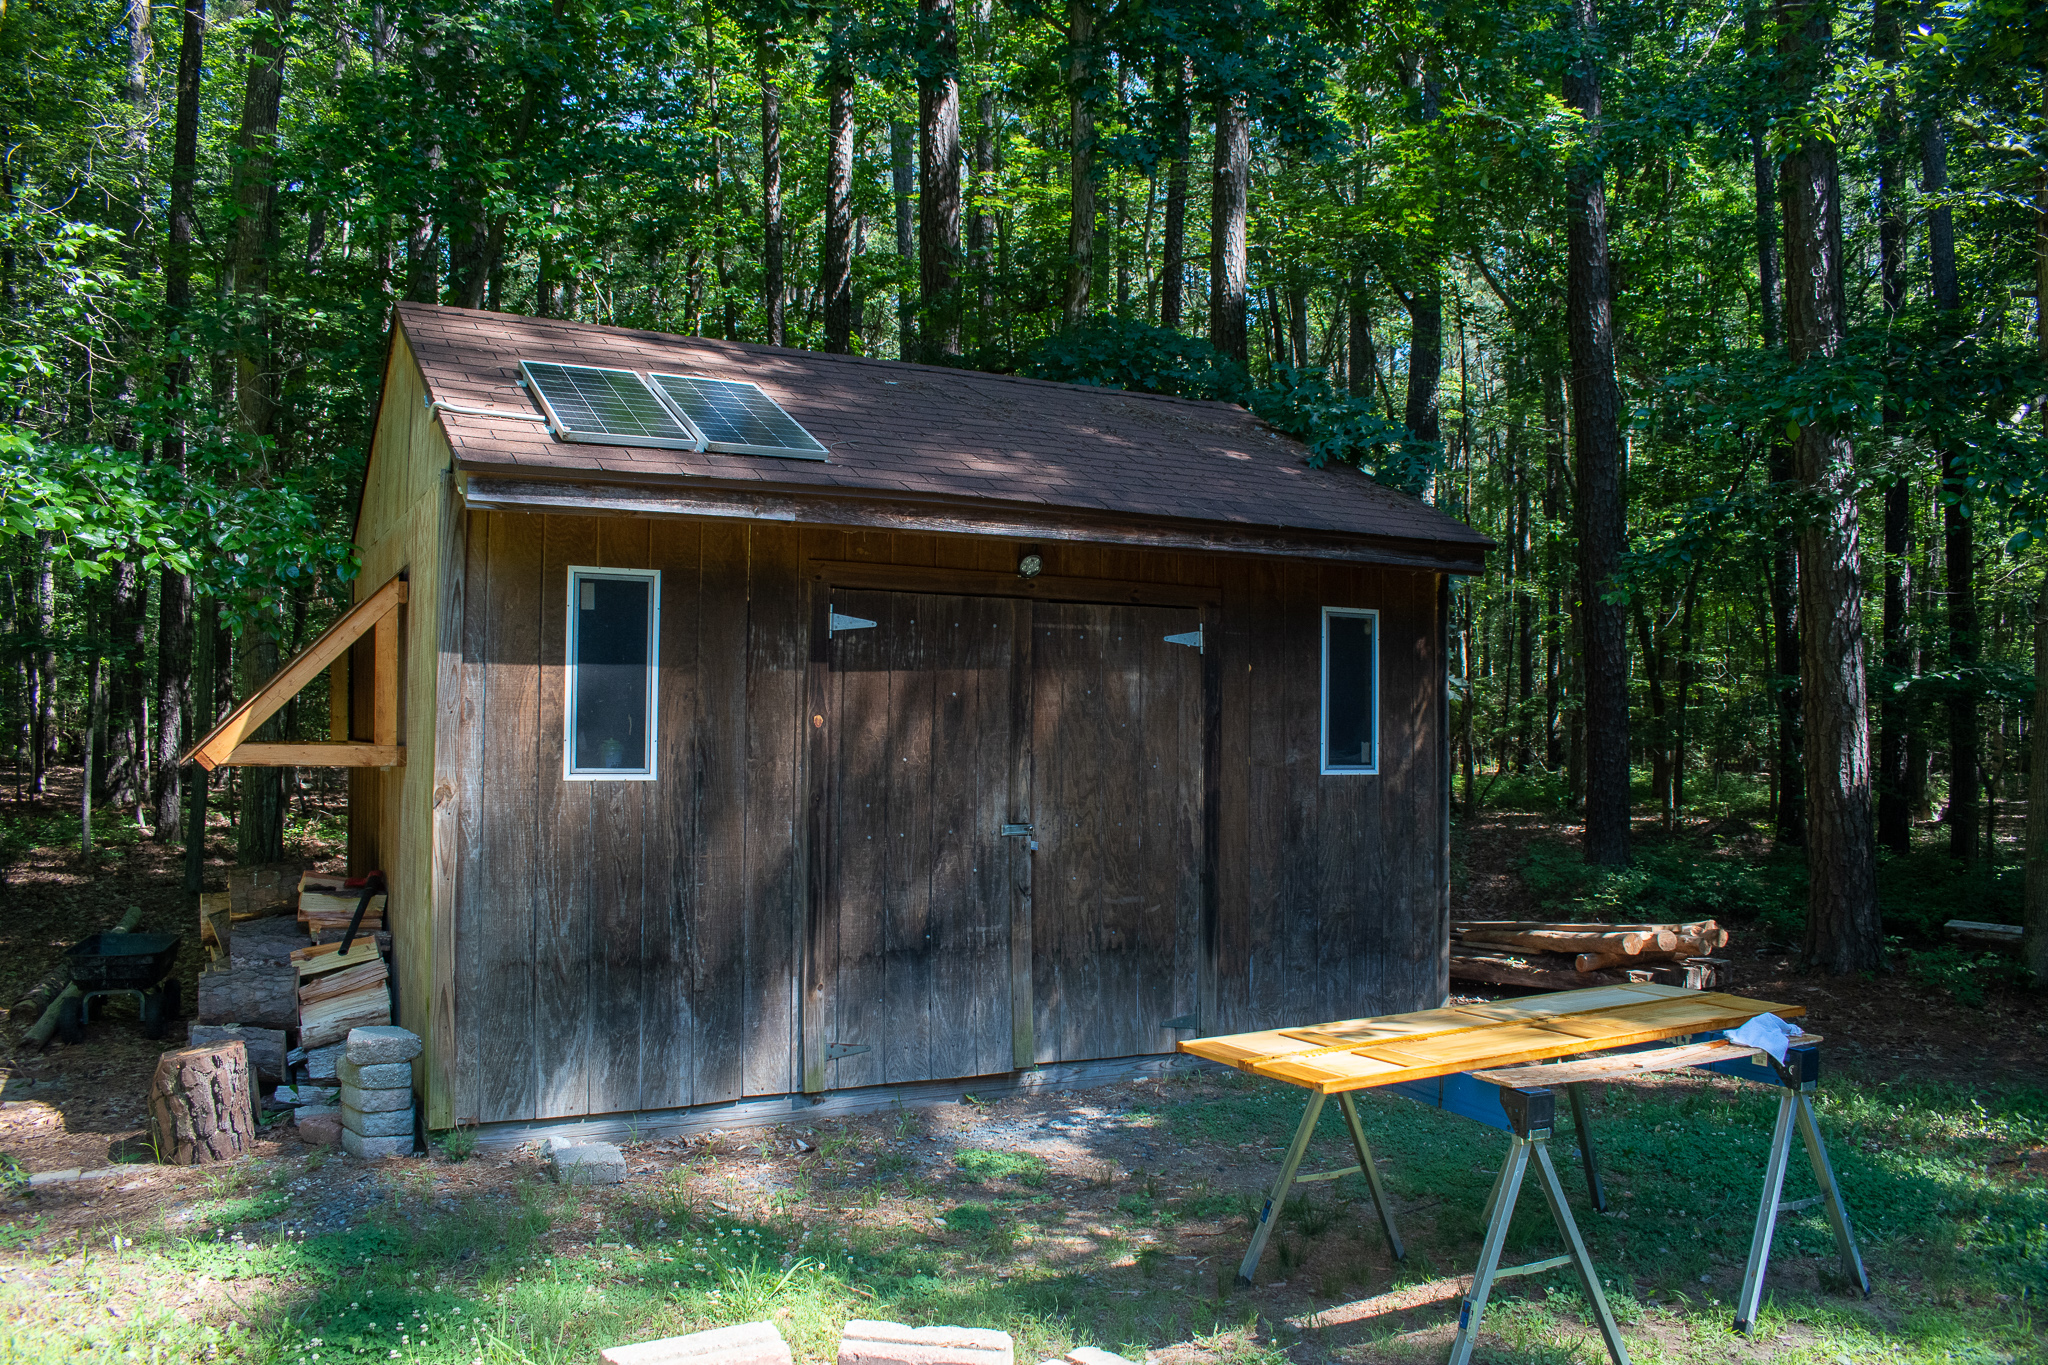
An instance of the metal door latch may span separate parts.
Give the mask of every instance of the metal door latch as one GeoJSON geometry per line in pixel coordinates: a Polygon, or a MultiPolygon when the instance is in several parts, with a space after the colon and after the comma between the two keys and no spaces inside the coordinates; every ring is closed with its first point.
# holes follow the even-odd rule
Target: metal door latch
{"type": "Polygon", "coordinates": [[[1004,823],[1001,828],[1001,832],[1004,837],[1011,837],[1028,836],[1033,832],[1034,826],[1029,823],[1004,823]]]}
{"type": "Polygon", "coordinates": [[[866,1045],[856,1045],[840,1043],[834,1043],[827,1046],[827,1060],[834,1060],[870,1052],[871,1048],[866,1045]]]}

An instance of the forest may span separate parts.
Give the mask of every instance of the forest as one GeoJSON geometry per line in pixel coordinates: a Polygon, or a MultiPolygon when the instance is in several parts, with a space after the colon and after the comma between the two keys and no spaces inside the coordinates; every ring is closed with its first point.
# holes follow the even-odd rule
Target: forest
{"type": "MultiPolygon", "coordinates": [[[[57,765],[86,765],[88,806],[170,842],[225,804],[244,862],[276,858],[303,773],[254,768],[198,786],[177,755],[347,604],[355,562],[349,540],[393,301],[407,299],[1222,399],[1487,531],[1500,546],[1452,606],[1454,789],[1465,810],[1516,784],[1583,818],[1590,862],[1626,863],[1633,817],[1676,821],[1729,781],[1757,791],[1775,842],[1808,850],[1807,960],[1838,973],[1881,965],[1874,868],[1921,832],[1963,864],[1997,859],[2025,811],[2048,812],[2047,563],[2048,9],[2026,0],[1653,0],[1649,3],[1296,0],[663,0],[607,6],[580,0],[0,0],[0,660],[0,704],[15,795],[38,794],[57,765]]],[[[2034,969],[2048,974],[2048,830],[2027,841],[2034,969]]],[[[280,718],[283,739],[325,730],[316,688],[280,718]]]]}

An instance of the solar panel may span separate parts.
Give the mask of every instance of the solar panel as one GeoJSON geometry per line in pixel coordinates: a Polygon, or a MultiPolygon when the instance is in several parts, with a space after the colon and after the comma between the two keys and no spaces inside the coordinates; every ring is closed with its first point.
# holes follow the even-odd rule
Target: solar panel
{"type": "Polygon", "coordinates": [[[827,460],[828,450],[756,385],[750,382],[654,373],[648,377],[656,387],[706,438],[710,450],[730,453],[827,460]]]}
{"type": "Polygon", "coordinates": [[[521,368],[561,440],[576,442],[633,445],[703,450],[703,441],[660,400],[635,371],[522,360],[521,368]]]}

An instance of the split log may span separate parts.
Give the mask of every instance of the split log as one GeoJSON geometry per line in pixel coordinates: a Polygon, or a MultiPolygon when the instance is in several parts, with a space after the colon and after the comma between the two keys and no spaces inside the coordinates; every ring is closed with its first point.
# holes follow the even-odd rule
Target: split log
{"type": "Polygon", "coordinates": [[[1519,948],[1532,951],[1614,953],[1636,956],[1648,951],[1674,951],[1679,943],[1677,934],[1669,930],[1636,930],[1593,933],[1568,930],[1545,929],[1520,931],[1460,931],[1460,942],[1493,947],[1519,948]]]}
{"type": "Polygon", "coordinates": [[[367,961],[340,971],[308,980],[299,988],[299,1002],[302,1011],[313,1005],[348,995],[387,980],[389,972],[381,956],[373,955],[367,961]]]}
{"type": "Polygon", "coordinates": [[[291,956],[296,965],[302,981],[327,974],[352,968],[380,959],[381,955],[378,945],[369,937],[359,936],[354,946],[345,954],[339,953],[340,943],[314,945],[294,951],[291,956]]]}
{"type": "Polygon", "coordinates": [[[300,1030],[302,1046],[316,1050],[344,1041],[352,1029],[389,1024],[391,1019],[388,987],[381,985],[371,990],[324,1002],[308,1008],[302,1016],[300,1030]]]}
{"type": "MultiPolygon", "coordinates": [[[[298,917],[305,922],[338,920],[344,925],[352,918],[361,900],[360,893],[343,892],[336,894],[309,891],[299,897],[298,917]]],[[[374,919],[382,921],[387,897],[381,894],[371,897],[364,914],[365,924],[374,919]]]]}
{"type": "Polygon", "coordinates": [[[286,1058],[287,1042],[285,1030],[250,1026],[221,1026],[195,1023],[189,1027],[188,1046],[195,1048],[218,1048],[232,1042],[239,1042],[244,1046],[251,1067],[261,1082],[274,1085],[284,1083],[288,1078],[286,1058]]]}
{"type": "Polygon", "coordinates": [[[160,1059],[148,1093],[152,1137],[160,1163],[176,1165],[197,1165],[238,1159],[250,1151],[257,1130],[249,1063],[244,1045],[240,1040],[165,1053],[160,1059]]]}
{"type": "Polygon", "coordinates": [[[238,1024],[284,1029],[298,1026],[297,968],[287,963],[211,970],[200,974],[197,985],[197,1021],[209,1024],[238,1024]]]}

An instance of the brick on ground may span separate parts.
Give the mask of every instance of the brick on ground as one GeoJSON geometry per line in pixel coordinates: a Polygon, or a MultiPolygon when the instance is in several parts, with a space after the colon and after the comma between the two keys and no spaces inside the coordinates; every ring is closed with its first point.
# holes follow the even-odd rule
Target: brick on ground
{"type": "Polygon", "coordinates": [[[600,1142],[577,1142],[560,1138],[549,1138],[546,1153],[549,1173],[557,1183],[567,1185],[622,1184],[626,1174],[623,1154],[614,1144],[600,1142]]]}
{"type": "Polygon", "coordinates": [[[838,1365],[1014,1365],[1014,1348],[1010,1334],[996,1330],[948,1326],[913,1327],[900,1323],[854,1319],[846,1324],[839,1347],[838,1365]]]}
{"type": "Polygon", "coordinates": [[[776,1327],[770,1322],[754,1322],[657,1340],[605,1348],[600,1354],[606,1365],[792,1365],[792,1353],[776,1327]]]}

